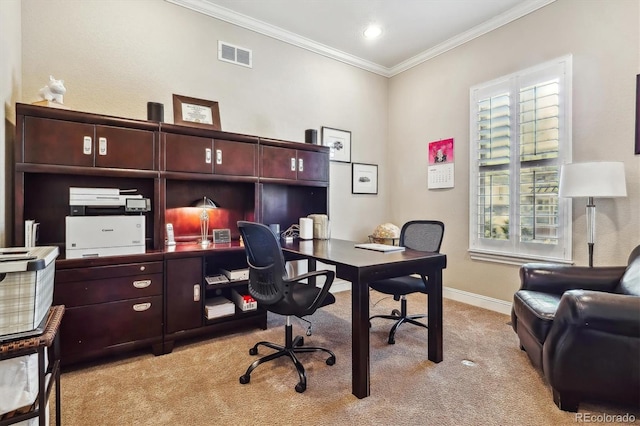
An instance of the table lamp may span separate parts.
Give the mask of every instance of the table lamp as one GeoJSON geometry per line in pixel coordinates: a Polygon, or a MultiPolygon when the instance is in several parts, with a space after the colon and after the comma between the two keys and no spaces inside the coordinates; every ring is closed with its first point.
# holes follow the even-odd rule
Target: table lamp
{"type": "Polygon", "coordinates": [[[604,198],[627,197],[624,167],[623,162],[588,162],[567,164],[562,166],[560,176],[559,197],[574,198],[587,197],[586,209],[587,229],[587,239],[589,250],[589,267],[593,267],[593,250],[595,242],[595,210],[594,197],[604,198]]]}

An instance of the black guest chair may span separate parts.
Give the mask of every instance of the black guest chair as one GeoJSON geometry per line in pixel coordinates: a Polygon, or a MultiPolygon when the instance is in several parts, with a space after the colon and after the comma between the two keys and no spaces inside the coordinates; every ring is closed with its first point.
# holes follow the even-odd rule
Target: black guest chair
{"type": "MultiPolygon", "coordinates": [[[[335,354],[328,349],[317,347],[306,347],[302,336],[293,337],[291,319],[292,315],[300,318],[312,314],[320,307],[335,303],[335,298],[329,291],[335,276],[335,272],[327,270],[315,271],[293,277],[288,276],[281,247],[270,228],[259,223],[239,221],[238,227],[243,239],[249,267],[249,292],[259,305],[274,313],[286,316],[285,337],[284,346],[264,341],[257,342],[249,351],[250,355],[257,355],[260,344],[277,351],[254,361],[239,379],[241,384],[249,384],[252,371],[261,364],[287,355],[295,365],[300,380],[294,389],[300,393],[306,391],[307,381],[304,367],[295,354],[319,351],[325,352],[330,355],[326,360],[326,365],[335,365],[335,354]],[[309,282],[315,282],[315,277],[324,277],[323,286],[319,288],[309,282]]],[[[311,325],[306,334],[311,336],[311,325]]]]}
{"type": "MultiPolygon", "coordinates": [[[[388,344],[395,344],[395,334],[400,325],[407,322],[427,329],[427,325],[416,320],[427,317],[427,314],[408,315],[407,308],[406,295],[413,293],[429,293],[429,285],[426,277],[405,276],[372,282],[369,287],[384,294],[393,295],[394,299],[401,302],[400,310],[394,309],[390,315],[374,315],[369,319],[380,318],[390,319],[396,321],[389,333],[388,344]]],[[[439,252],[444,234],[444,225],[441,221],[427,220],[416,220],[405,223],[401,229],[399,245],[414,250],[433,252],[439,252]]]]}

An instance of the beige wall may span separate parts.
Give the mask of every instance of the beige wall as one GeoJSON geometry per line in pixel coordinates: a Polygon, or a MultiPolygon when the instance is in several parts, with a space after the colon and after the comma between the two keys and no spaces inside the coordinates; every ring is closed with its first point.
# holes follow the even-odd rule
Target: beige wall
{"type": "MultiPolygon", "coordinates": [[[[172,93],[219,101],[222,130],[303,142],[305,129],[325,126],[352,131],[352,161],[381,164],[381,182],[384,182],[384,154],[387,132],[387,79],[382,77],[160,0],[113,1],[23,0],[23,93],[25,102],[37,101],[37,92],[46,82],[50,73],[66,82],[65,104],[77,110],[146,120],[146,102],[163,102],[166,122],[172,122],[172,93]],[[217,56],[218,39],[252,50],[254,68],[250,69],[218,61],[217,56]],[[52,16],[65,17],[56,21],[52,16]]],[[[333,235],[345,238],[363,238],[379,223],[388,220],[388,190],[383,184],[378,196],[351,196],[351,165],[344,163],[331,163],[330,211],[333,235]]]]}
{"type": "Polygon", "coordinates": [[[0,247],[4,247],[11,238],[7,233],[11,227],[9,225],[12,202],[12,190],[13,182],[10,164],[12,160],[12,143],[14,139],[15,125],[15,103],[20,100],[21,70],[21,23],[20,0],[0,1],[0,98],[2,105],[0,112],[0,247]]]}
{"type": "MultiPolygon", "coordinates": [[[[327,126],[353,131],[352,161],[379,164],[379,195],[351,195],[350,164],[331,163],[331,213],[333,236],[363,240],[379,222],[392,221],[398,224],[413,218],[437,218],[447,223],[443,251],[449,256],[444,285],[458,290],[508,302],[517,286],[517,267],[470,261],[468,254],[468,191],[469,87],[571,52],[574,58],[574,99],[573,132],[575,162],[602,159],[626,162],[629,198],[598,201],[596,264],[623,263],[632,246],[640,242],[640,156],[633,156],[635,76],[639,70],[639,4],[637,0],[594,1],[560,0],[506,26],[389,79],[323,57],[159,0],[116,1],[22,0],[22,49],[13,46],[12,53],[22,53],[22,70],[11,83],[3,74],[2,85],[13,87],[22,81],[22,100],[31,102],[51,74],[66,81],[65,103],[76,110],[141,119],[146,118],[146,101],[164,103],[166,121],[172,122],[171,93],[219,101],[223,130],[284,139],[302,141],[305,129],[327,126]],[[456,186],[450,190],[426,190],[426,143],[450,136],[456,139],[456,186]],[[254,69],[247,69],[217,61],[218,39],[254,50],[254,69]]],[[[574,253],[577,263],[586,264],[584,203],[574,202],[574,253]]],[[[18,36],[4,25],[4,13],[0,34],[18,36]]]]}
{"type": "MultiPolygon", "coordinates": [[[[427,217],[444,220],[446,229],[442,250],[448,255],[448,267],[445,273],[445,285],[461,290],[509,301],[519,284],[517,267],[470,260],[468,252],[469,176],[469,90],[471,86],[568,54],[573,54],[573,161],[621,161],[625,162],[628,198],[597,200],[597,228],[594,263],[598,265],[625,264],[632,247],[640,243],[640,156],[633,156],[635,112],[635,81],[639,68],[639,2],[634,0],[594,1],[559,0],[533,13],[392,78],[389,90],[389,158],[392,175],[392,218],[399,223],[415,217],[427,217]],[[428,142],[451,137],[455,138],[455,188],[446,190],[426,190],[426,151],[428,142]]],[[[573,201],[573,253],[576,264],[587,265],[585,200],[573,201]]]]}

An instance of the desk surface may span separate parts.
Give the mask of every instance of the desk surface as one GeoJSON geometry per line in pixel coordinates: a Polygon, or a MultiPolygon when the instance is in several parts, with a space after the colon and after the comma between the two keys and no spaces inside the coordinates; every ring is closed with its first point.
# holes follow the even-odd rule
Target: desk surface
{"type": "Polygon", "coordinates": [[[311,257],[317,260],[328,264],[349,266],[358,268],[375,267],[401,262],[422,261],[426,260],[436,263],[442,268],[446,267],[446,256],[440,253],[422,252],[409,249],[392,252],[381,252],[354,247],[357,242],[340,239],[318,240],[304,240],[296,239],[292,242],[283,243],[282,247],[285,251],[301,255],[305,257],[311,257]]]}

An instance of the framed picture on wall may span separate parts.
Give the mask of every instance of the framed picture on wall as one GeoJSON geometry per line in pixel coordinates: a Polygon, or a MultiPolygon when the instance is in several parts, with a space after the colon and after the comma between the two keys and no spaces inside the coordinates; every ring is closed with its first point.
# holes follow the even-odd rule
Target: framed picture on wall
{"type": "Polygon", "coordinates": [[[184,125],[194,127],[217,130],[221,130],[221,126],[219,108],[218,102],[199,99],[173,94],[173,102],[174,124],[184,125]]]}
{"type": "Polygon", "coordinates": [[[351,132],[327,127],[322,127],[322,145],[330,147],[330,160],[333,161],[344,162],[348,163],[351,162],[351,132]]]}
{"type": "Polygon", "coordinates": [[[352,194],[378,194],[378,166],[373,164],[352,163],[352,194]]]}

